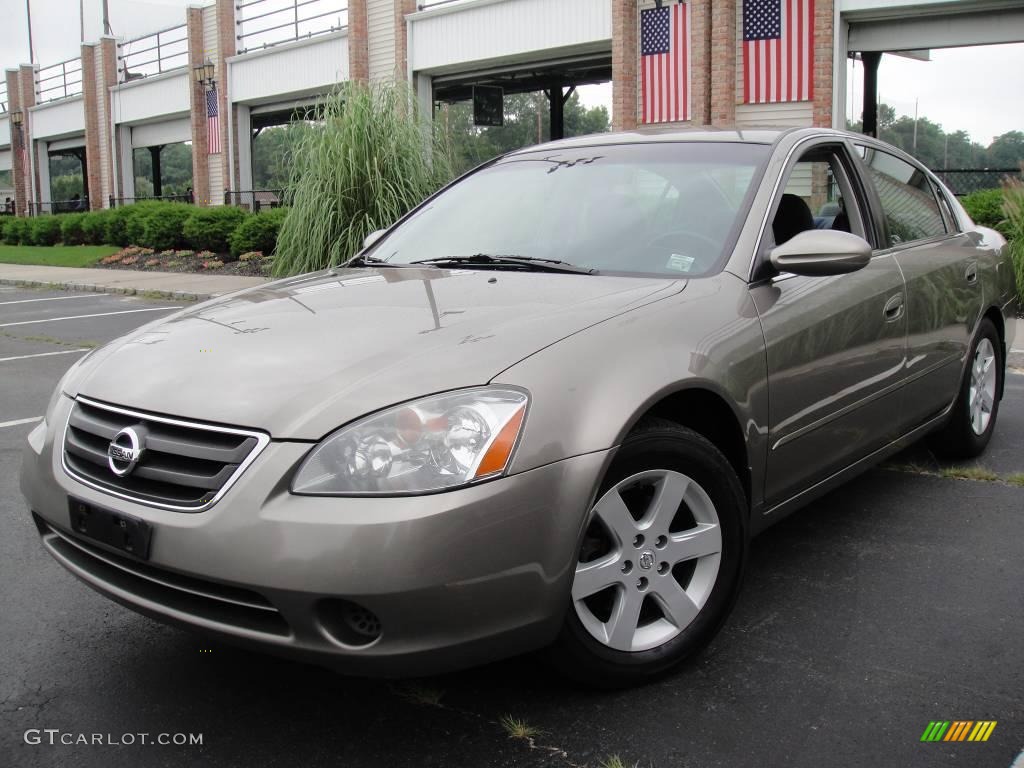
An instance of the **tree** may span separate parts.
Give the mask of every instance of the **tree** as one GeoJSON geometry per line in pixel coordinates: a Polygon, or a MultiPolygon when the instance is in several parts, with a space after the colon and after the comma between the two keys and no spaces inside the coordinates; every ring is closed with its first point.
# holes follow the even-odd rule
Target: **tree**
{"type": "Polygon", "coordinates": [[[995,138],[985,154],[988,166],[992,168],[1018,168],[1024,159],[1024,132],[1018,131],[1010,131],[995,138]]]}
{"type": "MultiPolygon", "coordinates": [[[[445,127],[451,139],[459,168],[465,170],[505,152],[546,141],[550,136],[550,106],[546,95],[542,92],[506,95],[504,102],[504,125],[499,127],[479,127],[473,125],[472,103],[466,102],[443,106],[434,118],[445,127]]],[[[563,113],[566,137],[605,132],[611,128],[608,110],[603,106],[588,108],[583,105],[576,92],[566,102],[563,113]]]]}

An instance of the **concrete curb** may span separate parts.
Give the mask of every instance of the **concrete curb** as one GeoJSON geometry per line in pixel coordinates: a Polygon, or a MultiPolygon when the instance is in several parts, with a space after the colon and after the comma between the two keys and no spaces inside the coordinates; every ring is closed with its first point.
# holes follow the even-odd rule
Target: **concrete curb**
{"type": "Polygon", "coordinates": [[[174,300],[179,301],[204,301],[221,294],[208,294],[152,289],[139,289],[132,287],[81,283],[72,281],[60,282],[52,282],[37,280],[0,278],[0,285],[8,285],[20,287],[40,288],[54,290],[67,290],[141,296],[145,298],[174,300]]]}

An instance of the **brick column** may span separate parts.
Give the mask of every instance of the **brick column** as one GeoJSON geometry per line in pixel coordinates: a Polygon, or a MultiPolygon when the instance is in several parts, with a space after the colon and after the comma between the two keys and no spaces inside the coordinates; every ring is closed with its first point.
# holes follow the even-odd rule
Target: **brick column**
{"type": "Polygon", "coordinates": [[[637,0],[610,0],[612,4],[612,78],[613,130],[630,130],[637,127],[638,115],[638,9],[637,0]]]}
{"type": "Polygon", "coordinates": [[[833,118],[834,15],[834,0],[816,0],[814,16],[813,110],[813,126],[818,127],[831,127],[833,118]]]}
{"type": "Polygon", "coordinates": [[[366,0],[349,0],[348,9],[348,39],[349,61],[349,81],[367,82],[369,78],[368,27],[366,0]]]}
{"type": "MultiPolygon", "coordinates": [[[[115,152],[120,152],[120,141],[113,133],[111,114],[112,107],[110,89],[117,85],[117,39],[110,36],[103,36],[99,44],[98,49],[99,60],[97,73],[100,80],[97,96],[100,108],[98,112],[101,123],[100,135],[102,143],[100,156],[102,160],[100,168],[104,196],[98,201],[100,209],[108,204],[106,197],[119,195],[123,185],[119,179],[115,180],[114,167],[115,152]]],[[[129,168],[128,173],[134,173],[129,168]]]]}
{"type": "Polygon", "coordinates": [[[708,125],[711,121],[711,68],[712,0],[690,0],[691,37],[691,67],[690,78],[691,100],[691,123],[695,125],[708,125]]]}
{"type": "Polygon", "coordinates": [[[17,79],[20,92],[20,97],[24,118],[22,129],[22,135],[29,157],[29,162],[24,171],[26,182],[26,200],[33,199],[36,204],[41,202],[40,182],[38,164],[31,127],[32,119],[28,108],[36,104],[36,96],[35,71],[33,65],[24,65],[19,66],[17,79]]]}
{"type": "Polygon", "coordinates": [[[20,112],[23,121],[21,126],[16,126],[10,121],[12,164],[12,183],[14,188],[15,212],[19,215],[27,215],[31,192],[29,155],[31,151],[30,115],[28,108],[35,104],[34,82],[26,93],[22,88],[22,68],[6,70],[6,78],[8,101],[8,117],[20,112]]]}
{"type": "Polygon", "coordinates": [[[710,123],[714,126],[734,126],[736,119],[736,58],[737,0],[714,0],[710,5],[711,24],[709,65],[710,69],[710,123]]]}
{"type": "Polygon", "coordinates": [[[238,169],[238,142],[230,134],[229,123],[233,126],[237,126],[237,114],[231,113],[229,118],[230,101],[228,91],[228,76],[226,59],[237,54],[237,46],[235,16],[235,0],[216,0],[216,19],[218,34],[218,47],[215,73],[218,95],[218,109],[220,117],[221,143],[223,160],[221,164],[221,186],[225,191],[237,186],[237,180],[232,179],[231,168],[238,169]],[[229,161],[230,153],[234,156],[229,161]]]}
{"type": "Polygon", "coordinates": [[[83,44],[81,47],[83,100],[85,129],[86,177],[83,181],[85,190],[89,200],[90,209],[94,210],[104,207],[102,191],[100,154],[99,111],[97,100],[96,57],[97,47],[91,44],[83,44]]]}
{"type": "Polygon", "coordinates": [[[408,71],[408,43],[407,34],[408,28],[405,17],[409,14],[414,13],[417,8],[417,0],[395,0],[395,66],[398,80],[406,79],[408,71]]]}
{"type": "Polygon", "coordinates": [[[208,140],[206,108],[206,85],[196,82],[193,72],[194,68],[203,65],[207,57],[204,44],[203,21],[203,10],[199,7],[189,7],[186,13],[189,71],[190,106],[193,177],[192,182],[193,196],[197,205],[205,204],[209,187],[209,165],[207,152],[208,140]]]}

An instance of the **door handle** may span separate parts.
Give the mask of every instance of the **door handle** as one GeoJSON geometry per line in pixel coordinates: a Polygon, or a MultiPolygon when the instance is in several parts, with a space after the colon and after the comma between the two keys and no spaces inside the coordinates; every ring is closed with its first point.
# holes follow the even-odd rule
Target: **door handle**
{"type": "Polygon", "coordinates": [[[897,320],[902,316],[904,309],[904,295],[901,293],[890,298],[886,303],[884,309],[885,322],[893,322],[897,320]]]}
{"type": "Polygon", "coordinates": [[[976,284],[978,277],[978,268],[976,262],[970,262],[966,268],[965,273],[965,279],[968,284],[976,284]]]}

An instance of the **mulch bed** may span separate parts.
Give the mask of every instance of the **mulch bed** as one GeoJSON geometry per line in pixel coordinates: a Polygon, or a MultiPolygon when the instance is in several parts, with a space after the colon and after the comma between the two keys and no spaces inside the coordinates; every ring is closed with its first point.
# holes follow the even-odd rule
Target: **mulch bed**
{"type": "Polygon", "coordinates": [[[156,252],[150,249],[130,246],[111,256],[102,259],[92,267],[106,269],[234,275],[266,277],[270,275],[272,268],[272,260],[259,252],[244,253],[238,260],[231,260],[230,255],[186,250],[156,252]]]}

